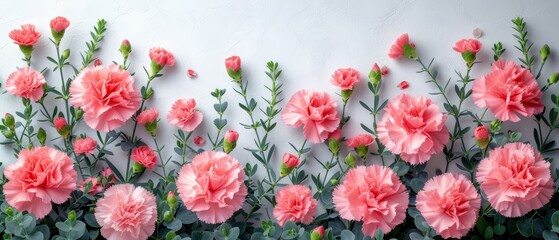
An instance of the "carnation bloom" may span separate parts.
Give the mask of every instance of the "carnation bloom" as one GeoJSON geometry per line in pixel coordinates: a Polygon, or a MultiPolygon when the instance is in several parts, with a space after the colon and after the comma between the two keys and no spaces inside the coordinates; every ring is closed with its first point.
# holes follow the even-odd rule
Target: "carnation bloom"
{"type": "Polygon", "coordinates": [[[9,37],[13,40],[15,44],[22,46],[32,46],[37,43],[41,35],[40,33],[35,30],[35,26],[30,24],[26,24],[21,26],[21,29],[16,29],[12,30],[9,34],[9,37]]]}
{"type": "Polygon", "coordinates": [[[155,153],[150,147],[146,146],[139,146],[141,147],[134,148],[132,151],[131,155],[131,159],[136,162],[149,169],[153,170],[158,160],[155,153]]]}
{"type": "Polygon", "coordinates": [[[486,195],[488,200],[493,208],[505,217],[518,217],[524,215],[530,211],[541,207],[549,202],[554,192],[550,169],[550,163],[544,160],[540,154],[531,145],[517,142],[507,144],[502,147],[491,150],[488,157],[481,160],[478,166],[476,174],[476,179],[480,184],[480,188],[486,195]]]}
{"type": "Polygon", "coordinates": [[[61,32],[65,30],[70,24],[70,22],[65,17],[59,16],[50,21],[50,28],[56,32],[61,32]]]}
{"type": "Polygon", "coordinates": [[[236,56],[231,56],[225,60],[225,65],[227,70],[230,70],[234,72],[238,71],[241,67],[241,61],[240,57],[236,56]]]}
{"type": "Polygon", "coordinates": [[[389,168],[377,165],[367,166],[359,166],[350,170],[347,174],[343,183],[336,188],[333,192],[333,202],[336,209],[340,213],[340,217],[348,220],[363,221],[363,233],[372,237],[378,229],[382,230],[384,233],[388,233],[405,219],[409,201],[409,195],[405,187],[400,181],[395,172],[389,168]]]}
{"type": "Polygon", "coordinates": [[[203,118],[202,113],[198,111],[195,107],[196,107],[196,101],[193,99],[180,99],[175,101],[168,115],[167,116],[169,124],[176,126],[186,131],[192,131],[202,122],[203,118]]]}
{"type": "Polygon", "coordinates": [[[542,112],[544,107],[543,103],[541,99],[542,95],[537,83],[530,71],[510,61],[500,60],[493,64],[490,73],[474,81],[472,88],[473,94],[472,94],[475,104],[483,108],[487,107],[499,120],[517,122],[520,120],[519,115],[530,117],[535,114],[542,112]]]}
{"type": "Polygon", "coordinates": [[[368,134],[360,134],[356,136],[351,138],[346,142],[347,146],[354,148],[356,148],[363,145],[363,146],[367,146],[371,145],[374,141],[374,139],[372,135],[368,134]]]}
{"type": "Polygon", "coordinates": [[[6,80],[6,90],[11,94],[20,97],[28,99],[32,101],[38,101],[43,95],[44,91],[43,86],[46,82],[44,76],[39,72],[34,70],[30,67],[24,67],[10,74],[6,80]]]}
{"type": "Polygon", "coordinates": [[[283,158],[282,156],[282,161],[286,166],[286,167],[290,168],[294,168],[300,165],[300,159],[296,156],[292,154],[288,153],[284,153],[283,158]]]}
{"type": "Polygon", "coordinates": [[[98,131],[107,132],[122,126],[139,108],[141,101],[141,97],[139,91],[133,86],[134,80],[128,71],[122,69],[117,65],[112,64],[108,67],[101,66],[84,68],[72,83],[70,87],[70,92],[71,96],[70,103],[77,107],[83,108],[84,113],[84,118],[87,125],[98,131]]]}
{"type": "Polygon", "coordinates": [[[157,47],[156,47],[149,49],[149,56],[151,60],[156,62],[156,63],[162,67],[164,66],[173,67],[175,63],[175,59],[174,55],[165,49],[157,47]]]}
{"type": "Polygon", "coordinates": [[[404,55],[405,53],[405,46],[408,45],[412,47],[413,49],[416,46],[412,43],[410,43],[408,34],[406,33],[407,34],[402,34],[391,47],[389,52],[388,55],[389,57],[394,59],[404,55]]]}
{"type": "Polygon", "coordinates": [[[336,109],[337,105],[336,101],[327,92],[317,92],[309,90],[300,90],[294,94],[288,102],[281,114],[282,121],[288,125],[297,128],[303,125],[303,133],[306,139],[312,143],[318,143],[322,142],[328,137],[330,133],[338,129],[340,118],[336,109]]]}
{"type": "Polygon", "coordinates": [[[80,181],[80,191],[84,192],[85,190],[85,184],[91,183],[91,187],[88,192],[90,195],[94,195],[102,191],[103,189],[103,187],[96,177],[89,177],[84,180],[80,181]]]}
{"type": "Polygon", "coordinates": [[[153,108],[142,111],[136,118],[137,122],[141,125],[144,126],[148,123],[150,123],[156,121],[158,117],[158,113],[157,109],[153,108]]]}
{"type": "Polygon", "coordinates": [[[396,98],[392,99],[386,107],[383,117],[377,128],[379,140],[394,154],[399,154],[403,160],[414,165],[423,163],[430,159],[431,156],[443,150],[444,145],[449,139],[449,134],[445,122],[448,115],[442,114],[438,106],[433,103],[432,100],[425,97],[416,97],[406,94],[400,94],[396,98]]]}
{"type": "Polygon", "coordinates": [[[187,209],[196,213],[199,219],[207,223],[212,224],[222,223],[232,216],[232,214],[241,208],[247,194],[247,189],[244,183],[246,177],[243,169],[241,165],[237,160],[223,152],[207,151],[195,156],[191,163],[184,165],[180,171],[176,184],[179,194],[187,209]]]}
{"type": "Polygon", "coordinates": [[[3,186],[3,193],[8,204],[12,206],[20,212],[27,211],[31,213],[38,219],[45,217],[52,210],[52,203],[60,204],[69,199],[72,191],[76,190],[77,174],[75,170],[71,159],[64,153],[55,149],[47,147],[39,147],[28,150],[24,148],[19,154],[17,162],[7,166],[4,171],[4,175],[9,181],[3,186]]]}
{"type": "Polygon", "coordinates": [[[361,75],[356,69],[350,68],[342,68],[338,69],[333,73],[332,78],[330,81],[333,85],[340,87],[343,90],[352,90],[355,85],[360,82],[361,75]]]}
{"type": "Polygon", "coordinates": [[[107,167],[99,173],[102,177],[108,180],[107,184],[106,182],[106,187],[111,185],[117,181],[117,180],[112,171],[110,168],[111,167],[107,167]]]}
{"type": "Polygon", "coordinates": [[[97,145],[96,141],[89,137],[84,137],[86,138],[81,138],[77,139],[73,142],[74,152],[77,154],[92,154],[95,149],[97,145]]]}
{"type": "Polygon", "coordinates": [[[67,122],[65,118],[63,117],[58,117],[54,119],[53,124],[58,131],[62,130],[65,127],[67,127],[67,122]]]}
{"type": "Polygon", "coordinates": [[[467,51],[473,54],[476,54],[480,50],[482,46],[481,42],[475,39],[462,39],[457,42],[453,48],[456,52],[463,53],[467,51]]]}
{"type": "Polygon", "coordinates": [[[101,234],[104,238],[113,240],[128,239],[146,240],[155,230],[155,224],[157,220],[157,210],[156,199],[154,195],[142,187],[136,187],[131,184],[120,184],[111,187],[104,192],[104,197],[98,200],[95,209],[95,218],[101,227],[101,234]]]}
{"type": "Polygon", "coordinates": [[[481,198],[474,186],[465,176],[454,173],[448,173],[434,177],[427,181],[423,189],[417,194],[416,201],[416,206],[429,225],[440,235],[444,238],[459,238],[465,236],[475,224],[477,219],[481,203],[481,198]]]}
{"type": "Polygon", "coordinates": [[[278,191],[275,197],[277,204],[273,209],[273,216],[281,227],[288,221],[295,222],[300,222],[304,224],[310,224],[313,220],[316,213],[317,200],[313,198],[312,193],[309,187],[302,185],[288,185],[278,191]]]}
{"type": "Polygon", "coordinates": [[[488,130],[486,126],[478,126],[475,130],[474,132],[474,136],[476,140],[480,140],[487,139],[489,138],[489,134],[488,130]]]}
{"type": "Polygon", "coordinates": [[[237,131],[231,130],[227,130],[224,136],[224,140],[229,142],[232,143],[237,141],[239,137],[239,133],[237,131]]]}

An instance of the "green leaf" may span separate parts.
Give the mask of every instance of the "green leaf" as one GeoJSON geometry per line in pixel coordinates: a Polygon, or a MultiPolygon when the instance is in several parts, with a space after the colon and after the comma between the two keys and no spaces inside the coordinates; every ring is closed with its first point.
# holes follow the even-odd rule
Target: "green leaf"
{"type": "Polygon", "coordinates": [[[559,238],[557,234],[548,230],[544,230],[542,234],[542,237],[546,240],[559,240],[559,238]]]}
{"type": "Polygon", "coordinates": [[[485,229],[484,238],[488,240],[493,239],[493,228],[490,226],[489,226],[485,229]]]}
{"type": "Polygon", "coordinates": [[[355,240],[355,235],[350,231],[345,229],[343,230],[342,231],[340,235],[341,239],[342,240],[355,240]]]}
{"type": "Polygon", "coordinates": [[[60,231],[66,233],[70,232],[70,225],[69,227],[66,223],[62,222],[56,222],[55,225],[59,230],[60,231]]]}
{"type": "Polygon", "coordinates": [[[530,219],[525,217],[523,217],[517,222],[517,226],[519,231],[521,235],[525,237],[529,237],[532,236],[533,231],[532,227],[532,223],[530,219]]]}
{"type": "Polygon", "coordinates": [[[541,218],[537,218],[532,221],[532,236],[536,238],[541,238],[544,230],[546,230],[545,224],[541,218]]]}
{"type": "Polygon", "coordinates": [[[493,226],[493,230],[495,233],[495,234],[499,235],[503,235],[506,231],[506,227],[503,225],[500,224],[493,226]]]}
{"type": "Polygon", "coordinates": [[[100,228],[99,224],[98,223],[95,218],[95,217],[92,213],[88,213],[84,215],[84,219],[87,224],[92,227],[96,228],[100,228]]]}

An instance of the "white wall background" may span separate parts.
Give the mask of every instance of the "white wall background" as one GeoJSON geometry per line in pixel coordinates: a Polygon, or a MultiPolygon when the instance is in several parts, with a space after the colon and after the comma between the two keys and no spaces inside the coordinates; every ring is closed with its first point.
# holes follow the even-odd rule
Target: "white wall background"
{"type": "MultiPolygon", "coordinates": [[[[105,63],[121,60],[118,48],[123,39],[129,39],[133,47],[131,70],[137,72],[137,86],[145,84],[146,79],[141,67],[149,65],[148,48],[155,46],[165,47],[176,55],[177,63],[174,68],[164,70],[165,77],[154,82],[155,95],[148,103],[148,107],[157,107],[164,121],[172,103],[178,98],[195,98],[205,116],[204,125],[197,130],[197,135],[204,135],[208,130],[214,135],[211,120],[217,116],[212,107],[214,100],[209,93],[216,87],[229,89],[225,97],[230,107],[226,114],[229,121],[228,129],[237,129],[241,135],[239,146],[252,146],[252,131],[244,130],[237,122],[246,121],[246,115],[236,105],[241,100],[232,90],[233,85],[224,70],[224,59],[232,55],[242,56],[244,78],[250,82],[249,93],[256,99],[266,92],[262,84],[268,84],[265,63],[270,60],[278,61],[283,72],[281,80],[285,85],[283,97],[287,99],[296,91],[303,88],[326,91],[335,94],[339,89],[329,84],[330,75],[339,67],[354,67],[366,75],[374,62],[390,67],[390,74],[385,79],[382,98],[391,98],[402,92],[396,86],[401,80],[407,80],[411,87],[403,92],[424,96],[435,90],[434,86],[426,83],[427,75],[414,73],[419,69],[415,63],[405,60],[392,60],[387,57],[388,48],[400,34],[407,32],[416,44],[419,54],[425,59],[436,58],[434,63],[442,79],[457,79],[453,69],[465,70],[461,57],[451,48],[459,38],[471,38],[473,29],[480,28],[483,32],[483,49],[477,58],[484,63],[477,66],[471,75],[478,77],[486,73],[492,60],[491,45],[501,40],[507,49],[504,58],[516,58],[518,53],[513,46],[511,19],[521,15],[527,21],[530,39],[535,42],[534,52],[547,42],[553,51],[559,50],[559,33],[556,29],[558,2],[554,1],[427,1],[276,1],[268,0],[240,1],[226,0],[204,1],[38,1],[0,1],[0,80],[4,83],[7,76],[19,66],[23,65],[18,47],[8,38],[9,31],[27,23],[35,24],[43,35],[34,52],[34,69],[53,68],[45,57],[55,55],[54,48],[48,39],[50,35],[49,20],[59,15],[67,17],[71,23],[61,47],[72,49],[71,59],[76,65],[80,63],[79,53],[84,50],[89,31],[99,18],[105,18],[108,23],[106,37],[97,56],[105,63]],[[190,68],[198,72],[199,78],[189,79],[185,73],[190,68]]],[[[362,79],[349,105],[349,112],[353,117],[343,135],[348,136],[363,132],[358,124],[365,123],[370,126],[372,120],[356,99],[370,102],[372,98],[366,88],[366,78],[362,79]]],[[[303,140],[301,132],[279,124],[271,139],[279,148],[275,164],[279,163],[280,153],[291,150],[287,141],[299,146],[303,140]]],[[[0,114],[21,109],[20,99],[5,93],[0,98],[0,114]]],[[[165,156],[172,154],[174,128],[161,124],[159,135],[167,146],[165,156]]],[[[518,124],[510,124],[505,127],[530,133],[534,123],[527,118],[518,124]]],[[[0,161],[8,163],[15,161],[10,147],[0,146],[0,161]]],[[[559,70],[556,57],[552,57],[543,75],[543,80],[553,71],[559,70]]],[[[327,156],[327,149],[322,145],[315,145],[312,153],[324,160],[327,156]]],[[[238,149],[232,154],[242,161],[253,160],[248,152],[238,149]]],[[[56,86],[60,81],[56,74],[47,74],[48,83],[56,86]]],[[[442,167],[443,160],[439,158],[429,163],[430,168],[442,167]]],[[[118,165],[123,166],[126,158],[119,154],[112,160],[118,165]]],[[[128,124],[120,130],[130,132],[132,126],[128,124]]],[[[87,126],[81,125],[78,132],[87,131],[87,126]]],[[[442,98],[434,98],[442,109],[442,98]]],[[[311,161],[309,169],[319,166],[311,161]]],[[[530,134],[525,134],[523,140],[529,140],[530,134]]],[[[141,130],[142,136],[148,136],[141,130]]]]}

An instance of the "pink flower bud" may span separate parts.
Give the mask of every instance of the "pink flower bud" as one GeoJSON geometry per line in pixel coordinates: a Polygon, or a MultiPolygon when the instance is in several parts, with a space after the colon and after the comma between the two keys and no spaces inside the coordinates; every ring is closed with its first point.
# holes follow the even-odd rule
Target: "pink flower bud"
{"type": "Polygon", "coordinates": [[[300,163],[300,159],[296,156],[292,154],[288,153],[286,153],[283,155],[282,162],[289,168],[293,168],[298,167],[300,163]]]}
{"type": "Polygon", "coordinates": [[[409,87],[409,83],[407,81],[403,81],[401,82],[396,86],[402,90],[407,89],[409,87]]]}
{"type": "Polygon", "coordinates": [[[241,61],[240,57],[236,56],[231,56],[225,60],[225,65],[227,70],[230,70],[234,72],[238,71],[241,67],[241,61]]]}
{"type": "Polygon", "coordinates": [[[317,227],[311,231],[313,232],[317,232],[320,237],[320,238],[324,238],[325,232],[325,230],[323,226],[319,226],[317,227]]]}
{"type": "Polygon", "coordinates": [[[197,77],[197,73],[193,70],[192,69],[188,69],[187,72],[188,77],[191,78],[195,78],[197,77]]]}
{"type": "Polygon", "coordinates": [[[381,69],[381,73],[383,76],[388,74],[389,73],[389,69],[385,66],[384,65],[381,69]]]}
{"type": "Polygon", "coordinates": [[[239,136],[238,132],[237,132],[233,130],[229,130],[225,133],[224,140],[230,143],[234,143],[238,141],[239,136]]]}
{"type": "Polygon", "coordinates": [[[61,32],[65,30],[70,24],[70,22],[65,17],[59,16],[50,21],[50,28],[56,32],[61,32]]]}
{"type": "Polygon", "coordinates": [[[195,136],[194,139],[194,144],[198,146],[200,146],[204,145],[205,141],[205,139],[201,136],[195,136]]]}
{"type": "Polygon", "coordinates": [[[149,56],[151,60],[157,64],[161,68],[165,66],[171,67],[174,66],[174,65],[176,61],[174,55],[165,49],[157,47],[156,47],[149,49],[149,56]]]}
{"type": "Polygon", "coordinates": [[[67,121],[62,117],[57,117],[59,118],[55,118],[53,123],[55,127],[57,130],[58,131],[62,131],[64,127],[67,127],[67,121]]]}
{"type": "Polygon", "coordinates": [[[485,140],[489,138],[489,134],[488,129],[486,126],[478,126],[475,130],[474,135],[477,141],[478,140],[485,140]]]}
{"type": "Polygon", "coordinates": [[[158,116],[158,112],[157,109],[153,108],[142,111],[139,115],[138,115],[136,119],[139,125],[146,126],[146,124],[151,123],[152,123],[157,120],[158,116]]]}
{"type": "Polygon", "coordinates": [[[140,164],[145,167],[150,169],[153,170],[158,161],[156,154],[150,147],[146,146],[141,146],[132,150],[131,157],[131,159],[135,162],[140,164]]]}
{"type": "Polygon", "coordinates": [[[101,60],[99,59],[95,59],[94,64],[95,67],[100,66],[103,64],[101,60]]]}
{"type": "Polygon", "coordinates": [[[377,63],[375,63],[372,68],[372,71],[379,72],[380,70],[380,69],[377,63]]]}

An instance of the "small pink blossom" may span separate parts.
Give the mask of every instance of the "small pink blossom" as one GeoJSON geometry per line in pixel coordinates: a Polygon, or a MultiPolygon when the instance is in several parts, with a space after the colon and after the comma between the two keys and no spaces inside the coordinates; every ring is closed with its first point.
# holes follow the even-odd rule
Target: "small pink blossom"
{"type": "Polygon", "coordinates": [[[389,69],[385,66],[384,65],[381,69],[381,73],[384,77],[384,75],[388,75],[389,73],[389,69]]]}
{"type": "Polygon", "coordinates": [[[56,32],[61,32],[65,30],[70,24],[70,22],[65,17],[59,16],[50,21],[50,28],[56,32]]]}
{"type": "Polygon", "coordinates": [[[157,120],[158,116],[158,112],[157,109],[153,108],[149,109],[147,109],[143,111],[138,115],[136,119],[138,123],[139,124],[143,126],[144,126],[149,123],[151,123],[157,120]]]}
{"type": "Polygon", "coordinates": [[[196,78],[197,76],[197,75],[196,71],[192,70],[193,69],[188,69],[187,72],[187,76],[188,74],[189,78],[196,78]]]}
{"type": "Polygon", "coordinates": [[[158,161],[156,154],[150,147],[146,146],[142,146],[135,148],[132,150],[131,157],[132,160],[142,165],[147,168],[153,170],[158,161]]]}
{"type": "Polygon", "coordinates": [[[275,197],[277,204],[273,209],[273,216],[281,227],[288,221],[295,222],[300,222],[304,224],[310,224],[313,220],[316,213],[317,200],[312,197],[312,193],[308,186],[301,185],[288,185],[278,191],[275,197]]]}
{"type": "Polygon", "coordinates": [[[95,67],[103,65],[102,60],[101,60],[97,58],[97,59],[94,60],[94,65],[95,67]]]}
{"type": "Polygon", "coordinates": [[[203,146],[205,143],[205,139],[201,136],[195,136],[194,139],[194,144],[198,146],[203,146]]]}
{"type": "Polygon", "coordinates": [[[486,126],[479,126],[475,129],[474,133],[475,139],[478,140],[485,140],[489,138],[489,134],[488,129],[486,126]]]}
{"type": "Polygon", "coordinates": [[[319,226],[312,230],[312,232],[317,232],[320,238],[324,238],[325,236],[325,230],[323,226],[321,226],[323,225],[319,226]]]}
{"type": "Polygon", "coordinates": [[[241,67],[241,61],[240,57],[236,56],[231,56],[225,60],[225,65],[227,70],[232,70],[230,71],[237,72],[241,67]]]}
{"type": "Polygon", "coordinates": [[[80,138],[76,139],[73,143],[74,151],[77,154],[92,154],[95,149],[97,145],[96,141],[89,137],[84,137],[86,138],[80,138]]]}
{"type": "Polygon", "coordinates": [[[101,192],[103,189],[103,187],[96,177],[89,177],[84,180],[80,181],[79,186],[80,191],[84,192],[85,190],[84,184],[85,185],[91,182],[91,187],[88,192],[90,195],[94,195],[101,192]]]}
{"type": "Polygon", "coordinates": [[[176,126],[185,131],[189,131],[190,132],[194,130],[203,120],[203,114],[196,109],[196,101],[193,99],[179,99],[173,104],[171,109],[167,117],[168,123],[174,126],[176,126]]]}
{"type": "Polygon", "coordinates": [[[404,90],[408,88],[409,87],[409,83],[406,81],[402,81],[396,86],[402,90],[404,90]]]}
{"type": "Polygon", "coordinates": [[[284,153],[283,157],[282,158],[282,162],[289,168],[293,168],[298,167],[300,163],[300,159],[296,156],[292,154],[288,153],[284,153]]]}
{"type": "Polygon", "coordinates": [[[361,76],[361,75],[356,69],[350,68],[340,68],[335,71],[332,75],[332,79],[329,81],[334,85],[339,87],[343,90],[352,90],[356,84],[358,84],[360,80],[361,76]]]}
{"type": "Polygon", "coordinates": [[[378,64],[376,63],[375,62],[372,68],[372,71],[377,72],[381,71],[381,70],[378,64]]]}
{"type": "Polygon", "coordinates": [[[232,143],[237,142],[237,141],[239,137],[239,133],[236,131],[232,130],[228,130],[225,134],[224,136],[224,140],[229,142],[232,143]]]}
{"type": "Polygon", "coordinates": [[[115,184],[117,180],[113,173],[113,171],[109,168],[111,167],[106,167],[105,169],[100,172],[100,175],[104,177],[105,179],[110,180],[106,183],[106,187],[107,187],[113,184],[114,182],[115,184]]]}
{"type": "Polygon", "coordinates": [[[149,56],[151,60],[156,62],[156,63],[162,67],[166,66],[170,67],[174,66],[176,60],[175,59],[174,55],[165,49],[157,47],[156,47],[149,49],[149,56]]]}
{"type": "Polygon", "coordinates": [[[469,52],[473,54],[474,54],[478,53],[482,46],[481,42],[475,39],[462,39],[457,42],[453,48],[456,52],[462,53],[469,52]]]}
{"type": "Polygon", "coordinates": [[[58,117],[54,119],[53,124],[58,131],[60,131],[65,127],[67,127],[67,122],[65,118],[63,117],[58,117]]]}
{"type": "Polygon", "coordinates": [[[28,99],[32,101],[38,101],[42,97],[44,93],[43,86],[46,82],[44,76],[39,72],[34,70],[30,67],[25,67],[17,70],[9,75],[6,81],[6,90],[11,94],[20,97],[28,99]]]}
{"type": "Polygon", "coordinates": [[[389,57],[394,59],[404,55],[405,53],[405,46],[408,45],[413,48],[415,49],[415,45],[409,41],[409,37],[407,33],[401,35],[391,47],[389,52],[388,55],[389,57]]]}
{"type": "Polygon", "coordinates": [[[372,135],[368,134],[360,134],[356,136],[349,139],[348,140],[346,143],[348,147],[357,148],[361,146],[367,146],[371,145],[374,141],[374,139],[372,135]]]}
{"type": "Polygon", "coordinates": [[[35,26],[30,24],[26,24],[21,26],[21,29],[15,29],[13,30],[9,33],[9,37],[13,40],[15,44],[22,46],[31,46],[35,45],[38,41],[41,35],[40,33],[35,30],[35,26]]]}

